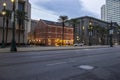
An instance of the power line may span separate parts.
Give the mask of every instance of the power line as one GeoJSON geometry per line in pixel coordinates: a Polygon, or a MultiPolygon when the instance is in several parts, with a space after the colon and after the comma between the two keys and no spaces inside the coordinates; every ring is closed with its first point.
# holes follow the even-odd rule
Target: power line
{"type": "Polygon", "coordinates": [[[30,7],[36,10],[40,10],[41,11],[40,9],[35,7],[30,7]]]}

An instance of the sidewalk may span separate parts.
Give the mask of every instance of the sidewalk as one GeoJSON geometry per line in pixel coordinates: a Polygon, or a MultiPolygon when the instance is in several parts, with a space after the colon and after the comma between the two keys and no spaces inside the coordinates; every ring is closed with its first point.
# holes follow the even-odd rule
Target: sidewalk
{"type": "MultiPolygon", "coordinates": [[[[48,51],[61,50],[68,50],[79,49],[92,48],[106,48],[110,46],[107,45],[105,46],[71,46],[57,47],[40,47],[36,46],[32,47],[17,47],[17,52],[24,52],[29,51],[27,52],[36,51],[48,51]]],[[[10,52],[10,48],[0,48],[0,53],[5,53],[8,52],[6,53],[10,52]]]]}

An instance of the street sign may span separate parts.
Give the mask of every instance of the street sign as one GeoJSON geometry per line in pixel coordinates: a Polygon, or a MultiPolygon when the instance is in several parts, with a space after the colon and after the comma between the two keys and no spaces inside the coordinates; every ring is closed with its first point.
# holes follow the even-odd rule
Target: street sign
{"type": "Polygon", "coordinates": [[[111,30],[110,29],[109,34],[113,34],[113,30],[111,30]]]}

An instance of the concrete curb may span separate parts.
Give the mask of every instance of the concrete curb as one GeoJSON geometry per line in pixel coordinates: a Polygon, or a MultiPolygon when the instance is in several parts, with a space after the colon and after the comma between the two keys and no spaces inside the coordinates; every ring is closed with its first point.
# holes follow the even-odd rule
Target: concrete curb
{"type": "MultiPolygon", "coordinates": [[[[24,47],[18,48],[18,51],[16,52],[32,52],[30,51],[37,52],[41,51],[39,52],[44,51],[50,51],[63,50],[72,50],[83,49],[87,49],[100,48],[107,48],[110,46],[81,46],[83,47],[79,46],[80,47],[76,46],[78,47],[70,46],[72,47],[24,47]]],[[[1,47],[0,52],[1,53],[10,53],[10,48],[4,48],[2,49],[1,47]]],[[[14,53],[14,52],[13,51],[13,53],[14,53]]]]}

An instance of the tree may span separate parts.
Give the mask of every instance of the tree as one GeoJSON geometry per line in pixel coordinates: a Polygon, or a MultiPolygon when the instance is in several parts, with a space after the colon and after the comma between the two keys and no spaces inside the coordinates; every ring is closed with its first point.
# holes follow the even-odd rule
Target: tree
{"type": "Polygon", "coordinates": [[[8,35],[8,31],[9,21],[11,19],[11,15],[12,11],[8,10],[6,10],[6,38],[5,42],[7,46],[8,35]]]}
{"type": "Polygon", "coordinates": [[[101,41],[101,43],[99,44],[104,45],[105,43],[105,34],[106,36],[108,32],[106,28],[101,26],[97,26],[96,29],[101,41]]]}
{"type": "Polygon", "coordinates": [[[75,43],[76,37],[75,39],[76,33],[76,25],[78,20],[76,19],[71,19],[70,22],[73,26],[73,42],[74,40],[73,44],[75,44],[75,43]]]}
{"type": "MultiPolygon", "coordinates": [[[[20,33],[22,29],[24,29],[24,22],[25,20],[28,21],[28,17],[26,16],[26,12],[18,10],[16,12],[16,17],[18,21],[18,46],[20,46],[20,37],[21,39],[20,35],[21,37],[20,33]]],[[[23,32],[23,44],[24,42],[24,31],[23,32]]]]}
{"type": "Polygon", "coordinates": [[[64,32],[65,22],[68,18],[68,16],[59,16],[60,19],[59,19],[62,23],[62,45],[64,45],[64,32]]]}

